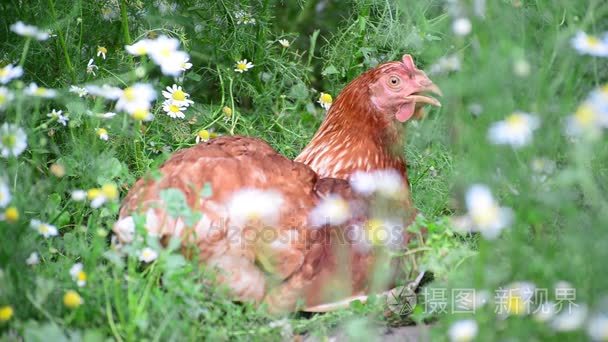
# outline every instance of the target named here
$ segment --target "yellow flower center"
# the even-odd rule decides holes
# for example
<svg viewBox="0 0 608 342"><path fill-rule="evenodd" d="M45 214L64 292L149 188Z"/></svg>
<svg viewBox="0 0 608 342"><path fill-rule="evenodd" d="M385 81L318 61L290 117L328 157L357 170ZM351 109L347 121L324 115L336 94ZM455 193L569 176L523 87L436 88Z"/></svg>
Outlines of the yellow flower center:
<svg viewBox="0 0 608 342"><path fill-rule="evenodd" d="M134 101L136 98L135 90L131 87L128 87L124 89L123 94L125 98L129 101Z"/></svg>
<svg viewBox="0 0 608 342"><path fill-rule="evenodd" d="M520 296L516 295L510 295L507 300L507 313L517 315L521 315L525 314L526 308L525 302L524 301Z"/></svg>
<svg viewBox="0 0 608 342"><path fill-rule="evenodd" d="M588 36L587 39L587 44L592 47L596 47L600 45L600 41L597 37L593 36Z"/></svg>
<svg viewBox="0 0 608 342"><path fill-rule="evenodd" d="M65 294L63 298L63 302L65 306L71 309L74 309L79 307L83 302L82 298L76 291L70 290L65 293Z"/></svg>
<svg viewBox="0 0 608 342"><path fill-rule="evenodd" d="M172 50L167 47L162 47L160 51L160 55L163 55L161 56L166 57L170 56L171 52L171 51Z"/></svg>
<svg viewBox="0 0 608 342"><path fill-rule="evenodd" d="M5 322L11 319L14 313L14 311L12 307L10 306L2 306L4 307L0 307L0 322Z"/></svg>
<svg viewBox="0 0 608 342"><path fill-rule="evenodd" d="M476 212L472 214L472 219L476 226L482 228L492 225L492 223L497 221L499 214L499 207L496 205L492 205L488 207L481 210L476 210Z"/></svg>
<svg viewBox="0 0 608 342"><path fill-rule="evenodd" d="M197 135L201 140L206 141L210 139L210 132L207 130L203 129L199 131Z"/></svg>
<svg viewBox="0 0 608 342"><path fill-rule="evenodd" d="M43 95L47 94L47 89L43 87L40 87L36 89L35 94L39 96L45 96Z"/></svg>
<svg viewBox="0 0 608 342"><path fill-rule="evenodd" d="M87 191L87 196L88 200L92 200L97 198L103 194L101 189L97 188L92 188Z"/></svg>
<svg viewBox="0 0 608 342"><path fill-rule="evenodd" d="M6 220L10 223L14 223L18 221L19 217L19 212L17 208L12 206L6 209L4 215Z"/></svg>
<svg viewBox="0 0 608 342"><path fill-rule="evenodd" d="M136 53L140 55L142 55L147 54L147 50L145 46L143 45L141 45L136 48Z"/></svg>
<svg viewBox="0 0 608 342"><path fill-rule="evenodd" d="M107 130L103 128L99 128L98 130L97 128L97 135L100 137L106 136L108 134Z"/></svg>
<svg viewBox="0 0 608 342"><path fill-rule="evenodd" d="M331 95L326 93L321 93L319 101L322 103L329 104L333 103L333 99Z"/></svg>
<svg viewBox="0 0 608 342"><path fill-rule="evenodd" d="M101 189L101 191L105 197L111 200L118 198L118 190L115 184L104 184Z"/></svg>
<svg viewBox="0 0 608 342"><path fill-rule="evenodd" d="M0 68L0 77L4 77L8 75L9 72L7 67L3 67L5 68Z"/></svg>
<svg viewBox="0 0 608 342"><path fill-rule="evenodd" d="M87 278L87 274L83 271L79 271L76 277L76 279L80 282L86 282Z"/></svg>
<svg viewBox="0 0 608 342"><path fill-rule="evenodd" d="M186 99L185 91L184 93L183 91L178 89L179 90L174 91L172 95L172 97L174 100L183 101Z"/></svg>
<svg viewBox="0 0 608 342"><path fill-rule="evenodd" d="M104 54L108 53L107 52L107 49L104 47L98 47L98 52Z"/></svg>
<svg viewBox="0 0 608 342"><path fill-rule="evenodd" d="M582 126L587 127L593 124L595 120L596 116L596 114L593 109L589 104L582 104L577 110L574 116L575 116L576 121Z"/></svg>
<svg viewBox="0 0 608 342"><path fill-rule="evenodd" d="M605 85L600 88L601 93L606 96L608 96L608 84Z"/></svg>
<svg viewBox="0 0 608 342"><path fill-rule="evenodd" d="M2 144L7 147L11 148L15 146L17 138L16 137L14 134L8 134L3 136L2 137Z"/></svg>
<svg viewBox="0 0 608 342"><path fill-rule="evenodd" d="M38 231L42 234L46 234L50 231L50 227L46 224L43 223L38 226Z"/></svg>
<svg viewBox="0 0 608 342"><path fill-rule="evenodd" d="M231 117L233 112L231 108L227 106L224 106L222 109L223 114L227 117Z"/></svg>
<svg viewBox="0 0 608 342"><path fill-rule="evenodd" d="M247 69L247 64L242 62L238 62L240 63L237 63L237 69L244 71L248 70Z"/></svg>
<svg viewBox="0 0 608 342"><path fill-rule="evenodd" d="M375 245L382 245L388 238L388 234L384 226L384 221L377 219L372 219L367 221L366 227L368 231L371 243Z"/></svg>
<svg viewBox="0 0 608 342"><path fill-rule="evenodd" d="M177 105L173 104L172 103L169 107L169 110L174 113L176 113L180 111L180 109Z"/></svg>
<svg viewBox="0 0 608 342"><path fill-rule="evenodd" d="M0 94L0 105L3 105L6 101L6 96L4 94Z"/></svg>
<svg viewBox="0 0 608 342"><path fill-rule="evenodd" d="M508 126L510 126L513 128L521 128L525 126L526 125L526 121L523 115L514 113L514 114L509 115L505 120Z"/></svg>
<svg viewBox="0 0 608 342"><path fill-rule="evenodd" d="M149 115L149 113L147 109L140 108L142 109L138 109L133 112L132 117L136 120L141 121L146 119Z"/></svg>

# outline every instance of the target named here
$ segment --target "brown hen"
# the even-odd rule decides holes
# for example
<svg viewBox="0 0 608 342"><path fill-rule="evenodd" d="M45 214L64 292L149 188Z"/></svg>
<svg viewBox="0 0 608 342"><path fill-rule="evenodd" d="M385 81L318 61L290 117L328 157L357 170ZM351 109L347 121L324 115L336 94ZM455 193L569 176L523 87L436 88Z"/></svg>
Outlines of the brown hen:
<svg viewBox="0 0 608 342"><path fill-rule="evenodd" d="M420 94L426 91L439 93L438 88L415 66L411 57L406 54L401 61L386 63L365 73L350 83L337 98L320 128L302 154L292 161L280 155L262 140L244 137L223 137L177 152L160 167L160 177L147 176L137 181L124 200L114 231L120 244L134 241L136 216L144 216L147 233L162 240L174 236L180 237L184 246L194 246L202 262L217 269L219 282L226 285L236 300L266 303L271 312L294 310L299 300L316 312L321 304L368 293L371 289L376 253L374 248L358 248L359 244L348 237L349 230L361 226L369 216L369 196L355 192L348 179L355 172L394 168L405 181L395 215L411 218L414 211L409 195L405 162L398 150L401 146L401 123L418 114L423 104L440 105L437 100ZM348 207L349 218L338 223L320 224L310 214L321 205L336 198ZM192 211L203 215L194 220L184 217L172 217L161 194L168 189L180 189ZM211 192L204 194L209 185Z"/></svg>

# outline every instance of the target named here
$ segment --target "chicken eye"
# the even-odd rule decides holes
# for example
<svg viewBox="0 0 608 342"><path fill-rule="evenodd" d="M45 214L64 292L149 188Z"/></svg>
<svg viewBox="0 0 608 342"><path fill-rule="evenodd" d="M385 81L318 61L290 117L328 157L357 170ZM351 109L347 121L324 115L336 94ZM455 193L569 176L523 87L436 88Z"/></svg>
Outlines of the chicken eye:
<svg viewBox="0 0 608 342"><path fill-rule="evenodd" d="M388 82L391 87L395 87L399 85L401 81L399 77L395 76L391 76L388 80Z"/></svg>

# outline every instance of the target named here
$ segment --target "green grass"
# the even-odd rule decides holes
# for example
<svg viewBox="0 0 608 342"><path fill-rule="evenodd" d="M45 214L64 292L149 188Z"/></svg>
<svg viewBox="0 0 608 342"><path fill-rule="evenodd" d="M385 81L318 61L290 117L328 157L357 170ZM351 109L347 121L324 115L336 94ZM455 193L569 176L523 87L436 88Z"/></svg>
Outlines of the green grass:
<svg viewBox="0 0 608 342"><path fill-rule="evenodd" d="M24 6L13 0L0 3L0 65L23 64L24 76L7 85L16 96L0 114L0 122L16 123L28 133L28 149L18 157L0 158L0 175L8 184L21 217L16 223L0 222L0 306L11 305L15 316L0 325L0 339L53 340L163 340L238 339L281 340L280 329L268 325L276 320L261 309L228 301L225 291L200 280L215 276L169 247L152 266L142 267L132 249L130 258L122 259L110 249L109 232L118 214L118 201L96 209L70 199L72 189L90 189L111 182L118 185L122 196L136 179L159 165L171 152L194 144L198 129L212 129L220 135L248 135L262 138L289 158L294 158L313 136L325 113L316 102L321 91L336 95L348 81L379 63L412 54L419 68L429 70L442 56L455 55L461 60L460 71L430 75L444 92L442 110L431 110L423 120L409 124L405 149L414 200L429 231L426 243L410 246L420 251L406 256L407 273L414 278L419 270L433 270L436 280L427 286L440 289L466 288L493 291L514 281L531 281L554 297L555 282L568 281L577 291L576 302L594 311L607 310L602 300L608 293L608 277L606 273L608 146L605 139L573 142L564 135L564 121L593 89L608 82L608 60L579 55L568 43L578 30L599 34L608 30L608 8L599 0L486 1L485 17L474 15L475 1L404 0L296 1L255 0L180 1L165 14L156 5L169 1L125 1L35 0ZM108 121L86 114L112 111L111 104L91 97L80 98L67 92L70 85L107 83L122 87L137 80L137 67L148 70L142 80L153 84L157 92L175 82L146 60L127 55L123 45L162 34L179 38L193 65L180 83L195 102L182 121L163 115L159 100L154 108L155 120L141 125L122 113ZM433 322L432 337L446 340L448 326L459 319L474 318L479 324L479 340L585 339L584 326L571 332L558 332L528 316L499 318L490 304L473 314L427 313L419 307L411 317L416 323ZM454 233L448 217L465 213L464 194L472 183L486 183L502 205L513 208L516 221L495 241ZM355 337L363 337L367 326L396 324L393 319L384 317L380 302L322 315L291 314L287 317L294 333L324 337L340 326ZM516 110L536 113L542 121L531 145L518 149L488 144L487 127ZM11 32L9 26L18 20L50 30L55 36L46 41L30 41ZM552 159L558 167L540 186L530 165L536 157ZM29 82L62 91L54 100L36 100L22 93ZM60 235L46 240L29 227L30 219L40 219L58 226ZM459 38L450 29L456 15L468 16L474 25L471 34ZM68 272L74 262L82 262L88 275L87 286L78 288ZM61 303L65 290L78 290L85 303L72 311ZM67 128L45 116L53 108L70 114ZM242 75L233 71L235 62L246 57L256 66ZM256 19L255 25L237 24L236 11L245 9ZM523 60L531 66L528 76L515 74L514 65ZM35 250L40 256L40 265L26 266L25 259ZM99 127L107 128L111 139L102 142L94 132ZM54 163L65 167L65 175L57 177L49 170ZM95 76L85 73L90 57L99 68ZM231 121L223 120L223 106L235 109ZM107 60L95 56L98 45L108 48ZM285 49L277 42L282 37L293 43ZM471 105L482 108L480 116L471 114Z"/></svg>

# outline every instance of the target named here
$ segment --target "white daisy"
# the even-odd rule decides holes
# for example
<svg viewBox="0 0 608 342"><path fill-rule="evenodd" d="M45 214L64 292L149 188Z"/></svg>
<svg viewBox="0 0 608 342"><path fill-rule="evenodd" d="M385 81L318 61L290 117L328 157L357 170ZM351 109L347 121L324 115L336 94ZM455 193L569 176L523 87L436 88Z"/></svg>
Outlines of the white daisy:
<svg viewBox="0 0 608 342"><path fill-rule="evenodd" d="M137 56L147 55L151 50L153 43L152 44L153 41L149 39L143 39L138 41L132 45L129 45L125 46L126 51L131 54Z"/></svg>
<svg viewBox="0 0 608 342"><path fill-rule="evenodd" d="M329 110L333 102L333 99L331 95L327 93L321 92L319 98L317 102L321 105L321 107L325 109L325 110Z"/></svg>
<svg viewBox="0 0 608 342"><path fill-rule="evenodd" d="M263 223L271 226L277 223L283 201L282 195L279 192L271 190L262 190L250 188L245 188L234 193L229 200L227 205L230 218L233 223L240 227L244 226L251 220L259 220Z"/></svg>
<svg viewBox="0 0 608 342"><path fill-rule="evenodd" d="M88 62L86 70L87 74L91 74L96 77L95 70L98 70L98 67L94 64L94 60L91 58Z"/></svg>
<svg viewBox="0 0 608 342"><path fill-rule="evenodd" d="M286 39L279 39L278 42L283 48L287 48L290 47L290 42Z"/></svg>
<svg viewBox="0 0 608 342"><path fill-rule="evenodd" d="M58 231L56 227L47 223L45 223L35 219L33 219L30 223L30 227L35 230L39 233L44 237L47 238L58 235Z"/></svg>
<svg viewBox="0 0 608 342"><path fill-rule="evenodd" d="M106 141L109 139L109 135L107 130L104 128L97 128L96 130L96 134L99 138L100 139Z"/></svg>
<svg viewBox="0 0 608 342"><path fill-rule="evenodd" d="M400 249L403 245L403 233L404 225L400 219L390 218L371 218L364 223L365 242L371 245L388 247L392 249Z"/></svg>
<svg viewBox="0 0 608 342"><path fill-rule="evenodd" d="M351 216L348 202L338 195L330 195L321 200L314 209L310 212L309 217L311 223L313 227L321 227L325 225L340 225L346 222Z"/></svg>
<svg viewBox="0 0 608 342"><path fill-rule="evenodd" d="M455 34L459 36L465 36L471 33L472 27L471 21L467 18L463 17L453 20L455 21L452 24L452 29Z"/></svg>
<svg viewBox="0 0 608 342"><path fill-rule="evenodd" d="M247 59L242 59L244 60L237 61L235 67L234 71L240 73L241 73L245 72L254 67L254 63L253 65L252 63L247 61Z"/></svg>
<svg viewBox="0 0 608 342"><path fill-rule="evenodd" d="M393 169L384 169L382 170L376 170L368 172L360 171L353 173L349 180L351 185L356 192L368 196L374 193L377 193L386 197L394 197L405 190L404 185L403 178L399 173L399 172Z"/></svg>
<svg viewBox="0 0 608 342"><path fill-rule="evenodd" d="M100 46L98 46L97 51L97 57L101 57L100 56L105 60L106 59L107 49L107 48Z"/></svg>
<svg viewBox="0 0 608 342"><path fill-rule="evenodd" d="M86 285L87 277L86 271L85 273L84 271L84 267L82 263L76 263L70 268L69 272L74 282L75 281L79 287L82 287Z"/></svg>
<svg viewBox="0 0 608 342"><path fill-rule="evenodd" d="M8 88L4 87L0 87L0 111L2 111L7 108L8 104L13 100L14 96L13 94Z"/></svg>
<svg viewBox="0 0 608 342"><path fill-rule="evenodd" d="M181 70L184 71L191 69L193 65L188 61L190 60L189 57L186 57L181 63Z"/></svg>
<svg viewBox="0 0 608 342"><path fill-rule="evenodd" d="M590 318L588 322L586 331L587 331L589 337L594 341L608 341L608 315L604 314L597 314Z"/></svg>
<svg viewBox="0 0 608 342"><path fill-rule="evenodd" d="M162 110L166 112L167 115L172 118L178 118L182 119L185 118L185 114L183 113L186 109L188 107L182 106L181 106L171 100L167 100L163 102Z"/></svg>
<svg viewBox="0 0 608 342"><path fill-rule="evenodd" d="M183 106L187 107L194 103L193 101L189 99L190 95L183 91L182 87L175 84L173 84L172 87L166 87L166 92L164 89L162 92L163 97L171 101L175 104L179 106Z"/></svg>
<svg viewBox="0 0 608 342"><path fill-rule="evenodd" d="M62 115L63 111L62 110L58 110L52 109L52 111L46 115L50 118L53 119L57 120L56 121L64 126L66 126L69 119L67 116Z"/></svg>
<svg viewBox="0 0 608 342"><path fill-rule="evenodd" d="M448 331L448 335L451 342L468 342L474 340L478 333L478 325L476 321L472 319L468 319L466 320L460 320L453 323L450 327Z"/></svg>
<svg viewBox="0 0 608 342"><path fill-rule="evenodd" d="M77 94L79 97L83 97L87 95L88 93L87 89L73 85L71 85L69 89L69 92Z"/></svg>
<svg viewBox="0 0 608 342"><path fill-rule="evenodd" d="M27 136L24 130L20 127L16 125L12 124L4 123L0 128L0 155L5 158L7 158L10 156L18 156L26 149L27 145Z"/></svg>
<svg viewBox="0 0 608 342"><path fill-rule="evenodd" d="M39 258L39 256L37 252L32 252L28 257L26 260L26 264L30 266L38 265L40 261Z"/></svg>
<svg viewBox="0 0 608 342"><path fill-rule="evenodd" d="M571 136L598 136L602 129L608 127L608 85L593 91L587 99L579 106L574 114L566 118L565 124L566 133Z"/></svg>
<svg viewBox="0 0 608 342"><path fill-rule="evenodd" d="M197 144L201 142L206 142L210 140L211 138L211 133L210 131L205 129L202 129L198 131L196 136L195 141Z"/></svg>
<svg viewBox="0 0 608 342"><path fill-rule="evenodd" d="M116 104L116 109L125 111L131 114L138 110L145 109L149 109L152 101L156 98L156 93L151 85L142 83L136 83L131 86L124 89L121 93Z"/></svg>
<svg viewBox="0 0 608 342"><path fill-rule="evenodd" d="M20 65L14 66L11 63L1 68L0 68L0 83L5 84L16 78L20 78L23 74L23 69Z"/></svg>
<svg viewBox="0 0 608 342"><path fill-rule="evenodd" d="M2 179L0 177L0 208L3 208L7 206L10 202L12 198L8 184Z"/></svg>
<svg viewBox="0 0 608 342"><path fill-rule="evenodd" d="M461 69L461 60L459 54L451 54L453 55L444 56L438 59L436 63L432 64L429 68L428 72L432 75L448 73L458 71Z"/></svg>
<svg viewBox="0 0 608 342"><path fill-rule="evenodd" d="M150 263L157 259L158 255L156 251L149 247L146 247L140 251L139 256L139 260L146 263Z"/></svg>
<svg viewBox="0 0 608 342"><path fill-rule="evenodd" d="M18 21L10 26L11 31L12 31L19 35L26 37L33 38L37 40L42 41L46 40L51 36L48 32L41 30L36 26L24 24L22 21Z"/></svg>
<svg viewBox="0 0 608 342"><path fill-rule="evenodd" d="M44 98L52 98L56 97L57 93L56 90L43 87L39 87L36 83L30 83L28 87L25 89L25 93L30 96L32 96Z"/></svg>
<svg viewBox="0 0 608 342"><path fill-rule="evenodd" d="M243 10L239 10L234 13L235 20L236 18L236 23L239 25L244 24L242 25L247 25L252 24L250 25L255 25L256 21L256 19L249 13Z"/></svg>
<svg viewBox="0 0 608 342"><path fill-rule="evenodd" d="M101 86L95 85L85 85L85 89L90 95L94 96L98 96L104 98L108 100L117 100L123 94L123 90L117 87L112 86L105 84Z"/></svg>
<svg viewBox="0 0 608 342"><path fill-rule="evenodd" d="M510 208L500 207L492 195L488 187L484 185L476 184L469 188L466 195L466 206L469 213L461 219L461 224L455 228L466 231L476 231L481 233L484 238L491 240L497 238L501 231L505 228L510 225L513 218L513 213Z"/></svg>
<svg viewBox="0 0 608 342"><path fill-rule="evenodd" d="M104 119L110 119L116 116L117 114L113 112L105 112L107 113L103 113L97 114L97 117Z"/></svg>
<svg viewBox="0 0 608 342"><path fill-rule="evenodd" d="M556 331L562 332L573 331L578 329L582 327L587 317L587 306L583 304L578 304L574 303L574 304L568 307L562 309L559 314L554 317L550 323L550 326Z"/></svg>
<svg viewBox="0 0 608 342"><path fill-rule="evenodd" d="M537 116L522 112L514 112L504 120L492 124L488 132L488 138L492 144L508 144L515 148L518 148L529 144L532 139L533 132L540 126L540 121Z"/></svg>
<svg viewBox="0 0 608 342"><path fill-rule="evenodd" d="M572 46L581 54L586 54L598 57L608 57L608 33L604 33L604 40L592 35L589 35L582 31L580 31L572 38L571 42Z"/></svg>
<svg viewBox="0 0 608 342"><path fill-rule="evenodd" d="M190 57L184 52L178 50L179 46L179 40L165 36L161 36L152 42L148 53L154 62L161 67L161 72L166 75L173 76L179 76L183 71L184 63Z"/></svg>

